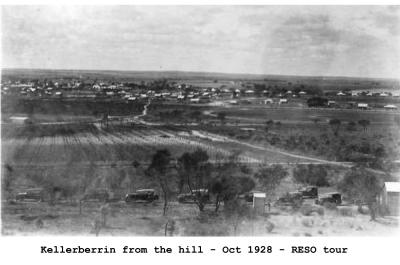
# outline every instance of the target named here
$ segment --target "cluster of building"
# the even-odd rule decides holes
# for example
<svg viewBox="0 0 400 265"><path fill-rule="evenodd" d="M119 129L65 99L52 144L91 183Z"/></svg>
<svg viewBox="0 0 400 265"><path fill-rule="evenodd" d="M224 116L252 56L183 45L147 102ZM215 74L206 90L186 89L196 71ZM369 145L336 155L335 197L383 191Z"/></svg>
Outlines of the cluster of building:
<svg viewBox="0 0 400 265"><path fill-rule="evenodd" d="M68 79L70 80L56 79L51 81L46 80L40 81L37 80L25 82L19 81L6 81L1 84L1 95L13 95L28 97L61 98L108 98L124 100L128 102L133 101L150 98L166 101L171 101L193 103L208 103L214 100L226 99L231 104L253 103L254 102L246 99L259 99L261 104L284 104L289 102L293 98L308 98L314 96L313 90L301 89L300 88L290 89L276 87L272 88L247 82L248 83L236 83L221 85L216 85L210 84L210 87L198 87L180 82L161 80L129 82L101 81L96 80L83 82L81 79ZM383 90L376 90L381 92L375 92L356 90L352 91L348 90L336 92L327 92L323 95L329 99L327 106L330 107L368 109L377 107L359 101L365 98L370 97L392 98L400 96L400 92L383 92ZM391 110L396 110L397 106L393 104L386 104L378 107ZM350 97L358 97L356 101L345 101L345 107L343 104L342 97L346 99ZM337 101L341 101L340 105Z"/></svg>

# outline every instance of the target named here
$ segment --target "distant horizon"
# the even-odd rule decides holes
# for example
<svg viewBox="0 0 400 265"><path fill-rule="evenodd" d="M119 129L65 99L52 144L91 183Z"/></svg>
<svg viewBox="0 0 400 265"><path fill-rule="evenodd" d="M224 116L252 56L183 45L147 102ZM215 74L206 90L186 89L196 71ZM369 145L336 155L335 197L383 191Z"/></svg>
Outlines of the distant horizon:
<svg viewBox="0 0 400 265"><path fill-rule="evenodd" d="M79 72L79 71L102 72L123 72L127 73L131 72L136 73L152 73L150 72L159 73L173 73L204 74L212 76L213 75L240 75L244 76L265 77L272 76L308 78L333 78L356 79L363 79L396 81L400 82L400 78L384 77L374 77L352 76L345 76L323 75L304 75L282 74L263 74L245 73L223 72L217 72L197 71L175 70L134 70L112 69L86 69L70 68L72 69L64 68L26 68L2 67L0 71L7 70L15 70L38 71L74 71Z"/></svg>

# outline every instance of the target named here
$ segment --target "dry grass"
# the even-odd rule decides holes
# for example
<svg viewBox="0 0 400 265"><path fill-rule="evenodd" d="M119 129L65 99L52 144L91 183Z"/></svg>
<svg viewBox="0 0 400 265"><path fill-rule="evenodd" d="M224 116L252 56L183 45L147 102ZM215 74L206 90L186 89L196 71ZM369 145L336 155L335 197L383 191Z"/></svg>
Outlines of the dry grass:
<svg viewBox="0 0 400 265"><path fill-rule="evenodd" d="M168 216L162 217L162 204L143 204L127 205L122 202L110 204L105 226L100 229L99 236L165 236L165 223L173 221L174 225L172 236L231 236L235 235L242 236L350 236L393 235L398 229L398 221L391 219L382 219L377 222L370 222L368 215L343 216L339 210L326 210L324 215L315 215L305 216L299 212L280 210L273 208L274 214L257 217L251 220L240 220L235 233L232 220L225 219L222 213L216 214L212 213L213 207L209 205L205 213L199 214L197 206L188 204L183 205L172 202L169 208ZM50 206L44 203L33 203L7 204L3 203L2 220L2 235L73 235L94 236L93 230L94 220L101 218L100 203L86 203L80 216L78 206L69 204ZM42 221L42 226L38 227L38 220Z"/></svg>

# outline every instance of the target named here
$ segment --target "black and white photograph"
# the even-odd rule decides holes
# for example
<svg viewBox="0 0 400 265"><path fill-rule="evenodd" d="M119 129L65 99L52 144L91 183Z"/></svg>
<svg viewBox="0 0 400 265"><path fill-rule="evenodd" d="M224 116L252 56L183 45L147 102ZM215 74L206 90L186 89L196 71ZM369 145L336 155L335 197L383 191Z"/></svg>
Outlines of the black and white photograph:
<svg viewBox="0 0 400 265"><path fill-rule="evenodd" d="M286 5L15 5L1 5L1 237L25 236L136 237L345 237L376 236L393 237L400 229L400 6Z"/></svg>

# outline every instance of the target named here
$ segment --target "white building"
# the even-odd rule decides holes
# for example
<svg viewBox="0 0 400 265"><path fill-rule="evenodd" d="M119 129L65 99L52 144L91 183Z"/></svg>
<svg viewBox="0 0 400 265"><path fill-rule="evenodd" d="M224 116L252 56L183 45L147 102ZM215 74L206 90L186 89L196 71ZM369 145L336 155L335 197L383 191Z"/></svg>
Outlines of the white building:
<svg viewBox="0 0 400 265"><path fill-rule="evenodd" d="M397 106L389 104L390 105L385 105L384 108L387 109L393 110L397 109Z"/></svg>
<svg viewBox="0 0 400 265"><path fill-rule="evenodd" d="M399 216L400 210L400 182L385 182L384 185L381 196L381 204L388 210L388 214L392 216Z"/></svg>
<svg viewBox="0 0 400 265"><path fill-rule="evenodd" d="M29 118L25 116L11 116L9 119L11 123L16 124L25 124L29 122Z"/></svg>
<svg viewBox="0 0 400 265"><path fill-rule="evenodd" d="M368 109L369 107L367 103L358 103L357 106L358 108L363 109Z"/></svg>

